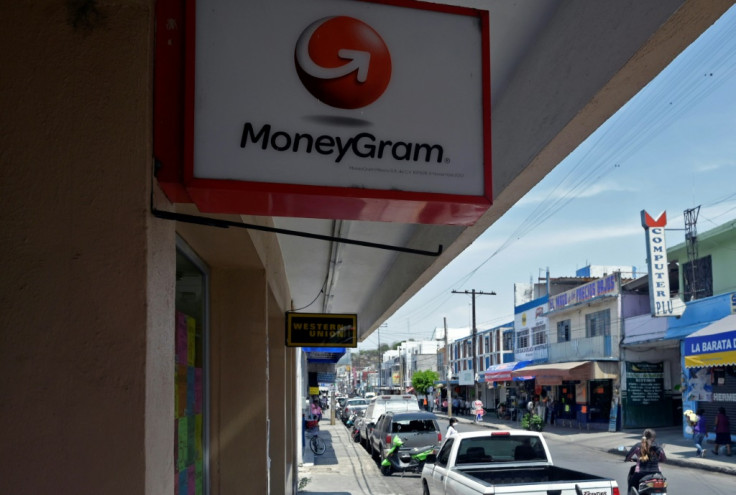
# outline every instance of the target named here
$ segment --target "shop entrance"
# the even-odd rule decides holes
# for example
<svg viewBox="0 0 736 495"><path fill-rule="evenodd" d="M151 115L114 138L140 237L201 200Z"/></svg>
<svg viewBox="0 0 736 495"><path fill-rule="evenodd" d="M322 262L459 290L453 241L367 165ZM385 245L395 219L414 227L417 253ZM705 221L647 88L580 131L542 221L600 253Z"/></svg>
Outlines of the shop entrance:
<svg viewBox="0 0 736 495"><path fill-rule="evenodd" d="M174 459L175 493L209 493L208 444L208 400L207 373L208 279L206 267L183 241L177 241L175 303L175 377L174 428L175 434Z"/></svg>

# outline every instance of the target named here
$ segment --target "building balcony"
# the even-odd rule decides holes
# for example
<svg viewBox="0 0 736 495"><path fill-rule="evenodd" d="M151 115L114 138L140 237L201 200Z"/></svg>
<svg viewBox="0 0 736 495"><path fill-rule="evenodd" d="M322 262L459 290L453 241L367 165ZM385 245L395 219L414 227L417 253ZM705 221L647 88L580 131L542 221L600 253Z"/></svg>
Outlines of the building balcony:
<svg viewBox="0 0 736 495"><path fill-rule="evenodd" d="M550 344L548 356L549 362L560 362L599 359L619 358L618 337L606 336L595 336L597 337L581 338L566 342L562 342ZM615 341L615 345L611 344Z"/></svg>

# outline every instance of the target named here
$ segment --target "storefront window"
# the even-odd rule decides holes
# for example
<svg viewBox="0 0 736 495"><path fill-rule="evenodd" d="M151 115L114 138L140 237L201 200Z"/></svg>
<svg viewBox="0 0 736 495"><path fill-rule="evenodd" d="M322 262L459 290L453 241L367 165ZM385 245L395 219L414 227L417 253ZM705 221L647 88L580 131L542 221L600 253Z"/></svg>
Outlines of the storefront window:
<svg viewBox="0 0 736 495"><path fill-rule="evenodd" d="M585 315L586 323L586 336L591 337L607 335L610 335L610 309L603 310Z"/></svg>
<svg viewBox="0 0 736 495"><path fill-rule="evenodd" d="M571 337L570 329L571 319L561 321L557 322L557 342L566 342L570 341Z"/></svg>
<svg viewBox="0 0 736 495"><path fill-rule="evenodd" d="M532 340L534 346L545 345L547 342L547 335L546 324L541 324L543 325L535 326L532 330Z"/></svg>
<svg viewBox="0 0 736 495"><path fill-rule="evenodd" d="M589 382L590 412L590 422L608 422L610 416L612 396L612 380L593 380Z"/></svg>
<svg viewBox="0 0 736 495"><path fill-rule="evenodd" d="M527 348L530 346L529 341L529 332L528 328L523 330L519 331L517 341L517 349L522 350Z"/></svg>
<svg viewBox="0 0 736 495"><path fill-rule="evenodd" d="M207 274L204 266L196 257L186 244L180 241L177 245L176 268L175 315L175 440L174 451L175 493L204 494L208 493L208 437L207 416L208 408L206 378L207 367L206 350L207 342L208 296Z"/></svg>

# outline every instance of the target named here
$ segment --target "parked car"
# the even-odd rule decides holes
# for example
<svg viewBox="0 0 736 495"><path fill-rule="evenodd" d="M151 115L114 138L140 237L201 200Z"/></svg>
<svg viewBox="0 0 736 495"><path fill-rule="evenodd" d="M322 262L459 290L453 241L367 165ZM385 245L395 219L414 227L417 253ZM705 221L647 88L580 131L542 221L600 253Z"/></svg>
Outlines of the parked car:
<svg viewBox="0 0 736 495"><path fill-rule="evenodd" d="M375 425L380 416L388 411L399 412L411 412L420 410L416 396L411 394L405 394L401 395L382 395L374 397L371 401L366 411L364 419L360 429L360 441L366 449L370 448L368 440Z"/></svg>
<svg viewBox="0 0 736 495"><path fill-rule="evenodd" d="M356 408L360 408L365 409L368 407L368 401L363 398L353 398L347 400L341 412L341 419L344 424Z"/></svg>
<svg viewBox="0 0 736 495"><path fill-rule="evenodd" d="M399 451L399 455L407 453L413 449L426 450L430 448L438 449L442 441L442 435L435 414L423 411L411 412L396 412L390 411L380 416L372 431L368 448L372 456L383 461L391 448L394 435L399 435L403 443Z"/></svg>
<svg viewBox="0 0 736 495"><path fill-rule="evenodd" d="M549 450L541 433L521 430L459 433L447 439L437 455L428 455L421 475L423 493L433 495L451 494L456 495L483 495L559 493L600 494L610 495L619 493L617 482L612 479L572 470L553 465Z"/></svg>

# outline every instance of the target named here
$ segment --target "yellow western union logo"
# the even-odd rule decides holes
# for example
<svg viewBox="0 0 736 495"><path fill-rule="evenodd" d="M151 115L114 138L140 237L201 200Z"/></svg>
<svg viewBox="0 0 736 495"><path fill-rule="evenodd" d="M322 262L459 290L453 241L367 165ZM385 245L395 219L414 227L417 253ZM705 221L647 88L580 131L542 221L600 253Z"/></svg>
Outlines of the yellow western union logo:
<svg viewBox="0 0 736 495"><path fill-rule="evenodd" d="M290 313L286 313L286 345L296 347L357 347L357 315L349 314Z"/></svg>

